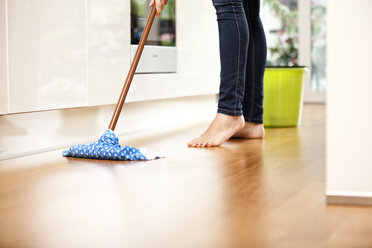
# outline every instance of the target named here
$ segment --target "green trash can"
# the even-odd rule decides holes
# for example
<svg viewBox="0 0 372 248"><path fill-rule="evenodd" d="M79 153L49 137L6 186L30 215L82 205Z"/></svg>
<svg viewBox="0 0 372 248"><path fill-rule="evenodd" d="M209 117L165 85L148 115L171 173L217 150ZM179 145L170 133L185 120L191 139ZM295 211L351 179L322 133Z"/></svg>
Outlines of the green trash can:
<svg viewBox="0 0 372 248"><path fill-rule="evenodd" d="M304 66L299 67L267 67L264 76L264 111L263 118L264 126L269 127L289 127L297 126L301 123L301 118L303 102L303 96L305 77L308 68Z"/></svg>

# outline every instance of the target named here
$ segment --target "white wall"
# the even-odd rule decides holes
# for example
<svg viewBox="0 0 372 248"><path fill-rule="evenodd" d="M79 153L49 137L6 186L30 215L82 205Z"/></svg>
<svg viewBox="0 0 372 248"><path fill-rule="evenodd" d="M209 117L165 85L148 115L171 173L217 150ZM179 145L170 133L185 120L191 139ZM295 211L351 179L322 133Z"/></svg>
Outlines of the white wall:
<svg viewBox="0 0 372 248"><path fill-rule="evenodd" d="M0 71L0 86L1 92L0 113L6 112L9 107L9 113L109 104L116 103L130 65L130 0L109 0L105 1L95 0L35 0L31 1L15 0L0 0ZM177 43L177 74L158 74L136 75L128 95L128 102L217 93L219 82L219 62L217 24L214 9L211 1L190 0L186 1L177 1L176 7ZM6 51L4 46L6 41L5 28L6 15L7 17L9 34L8 38L9 70L7 70L3 55ZM6 71L9 75L9 89L5 89L6 83ZM5 95L9 95L9 105L7 107ZM4 8L7 1L7 9Z"/></svg>
<svg viewBox="0 0 372 248"><path fill-rule="evenodd" d="M371 75L372 63L372 34L371 30L372 18L372 0L328 0L328 58L327 65L329 88L328 88L327 131L327 193L329 202L350 203L372 203L372 96L372 79Z"/></svg>
<svg viewBox="0 0 372 248"><path fill-rule="evenodd" d="M4 0L0 0L0 114L9 112L8 111L8 98L7 77L7 59L6 38L6 1Z"/></svg>

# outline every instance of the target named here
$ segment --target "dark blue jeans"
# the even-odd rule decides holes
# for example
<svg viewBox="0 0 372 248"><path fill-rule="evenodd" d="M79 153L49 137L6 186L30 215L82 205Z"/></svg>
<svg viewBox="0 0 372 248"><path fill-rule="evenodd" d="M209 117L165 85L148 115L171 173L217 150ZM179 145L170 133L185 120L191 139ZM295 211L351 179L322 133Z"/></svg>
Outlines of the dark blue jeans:
<svg viewBox="0 0 372 248"><path fill-rule="evenodd" d="M245 122L263 123L263 77L265 72L267 48L265 35L262 23L259 15L260 9L260 0L212 0L216 11L219 31L220 47L221 73L220 92L218 106L218 113L234 116L244 115Z"/></svg>

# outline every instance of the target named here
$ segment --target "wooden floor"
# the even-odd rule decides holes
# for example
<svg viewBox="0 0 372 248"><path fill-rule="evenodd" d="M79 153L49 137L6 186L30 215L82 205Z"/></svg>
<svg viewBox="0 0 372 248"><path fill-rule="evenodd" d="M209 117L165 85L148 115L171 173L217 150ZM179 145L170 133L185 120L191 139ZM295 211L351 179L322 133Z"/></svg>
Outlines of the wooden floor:
<svg viewBox="0 0 372 248"><path fill-rule="evenodd" d="M221 147L209 149L187 148L186 142L204 130L206 124L176 130L161 130L156 133L141 134L121 138L121 143L139 147L144 146L151 150L166 150L168 154L165 159L147 162L117 162L69 159L63 158L60 151L36 155L0 162L0 247L78 248L111 247L183 247L187 248L200 247L233 247L372 247L372 207L350 206L327 206L325 200L325 105L305 105L302 125L297 128L268 128L265 140L232 140Z"/></svg>

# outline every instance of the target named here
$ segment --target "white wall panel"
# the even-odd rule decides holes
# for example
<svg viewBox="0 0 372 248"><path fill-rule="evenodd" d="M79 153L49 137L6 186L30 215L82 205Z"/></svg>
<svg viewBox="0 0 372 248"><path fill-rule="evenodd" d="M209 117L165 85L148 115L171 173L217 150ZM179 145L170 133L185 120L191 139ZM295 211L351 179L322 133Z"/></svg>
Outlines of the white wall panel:
<svg viewBox="0 0 372 248"><path fill-rule="evenodd" d="M372 123L372 81L370 72L372 64L370 56L372 52L372 34L369 27L372 22L372 0L358 0L354 1L342 0L328 0L328 33L327 74L329 85L327 96L328 101L327 107L327 193L331 202L348 203L356 202L355 198L361 203L366 203L366 198L369 198L369 204L372 204L372 133L371 129ZM347 12L347 18L344 17Z"/></svg>
<svg viewBox="0 0 372 248"><path fill-rule="evenodd" d="M87 56L86 21L86 0L81 0L13 0L8 1L9 47L10 112L16 112L80 106L87 105Z"/></svg>
<svg viewBox="0 0 372 248"><path fill-rule="evenodd" d="M3 114L8 112L8 97L7 76L7 59L6 38L6 0L0 0L0 114Z"/></svg>

